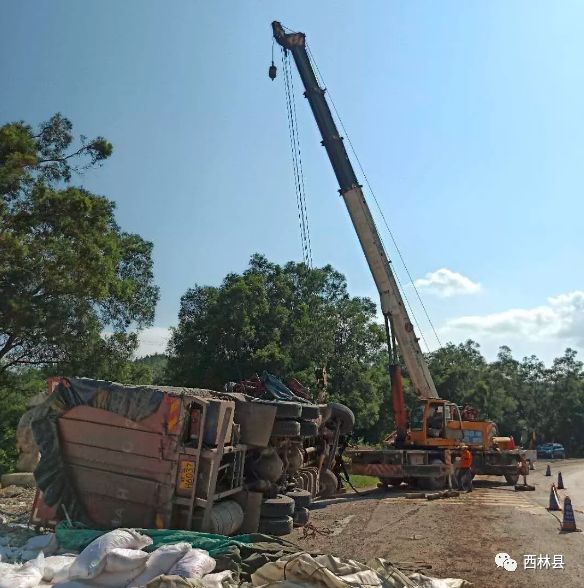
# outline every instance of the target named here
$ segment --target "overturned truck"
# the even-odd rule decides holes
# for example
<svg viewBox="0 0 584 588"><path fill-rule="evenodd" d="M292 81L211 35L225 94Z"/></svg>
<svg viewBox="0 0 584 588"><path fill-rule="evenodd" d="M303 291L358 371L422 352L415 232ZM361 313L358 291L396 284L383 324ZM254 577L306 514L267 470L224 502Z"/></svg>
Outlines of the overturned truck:
<svg viewBox="0 0 584 588"><path fill-rule="evenodd" d="M31 518L32 524L50 527L62 519L102 528L126 527L191 529L229 535L238 532L263 532L278 535L289 533L294 523L307 524L309 514L307 508L313 498L334 494L340 482L333 471L343 436L349 433L354 423L351 411L339 404L317 404L292 396L293 401L257 399L244 394L216 392L211 390L158 386L130 386L82 378L55 378L50 384L52 391L45 400L31 411L30 425L41 455L35 474L38 489Z"/></svg>

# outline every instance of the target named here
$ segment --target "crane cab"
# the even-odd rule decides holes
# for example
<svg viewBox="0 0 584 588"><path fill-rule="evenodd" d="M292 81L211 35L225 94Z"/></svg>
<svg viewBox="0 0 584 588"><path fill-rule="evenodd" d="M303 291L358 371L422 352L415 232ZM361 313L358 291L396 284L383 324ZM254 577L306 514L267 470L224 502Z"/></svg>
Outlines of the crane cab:
<svg viewBox="0 0 584 588"><path fill-rule="evenodd" d="M406 444L411 445L433 447L454 447L460 445L464 435L463 424L458 406L446 400L433 398L422 400L413 411L410 418L408 434Z"/></svg>

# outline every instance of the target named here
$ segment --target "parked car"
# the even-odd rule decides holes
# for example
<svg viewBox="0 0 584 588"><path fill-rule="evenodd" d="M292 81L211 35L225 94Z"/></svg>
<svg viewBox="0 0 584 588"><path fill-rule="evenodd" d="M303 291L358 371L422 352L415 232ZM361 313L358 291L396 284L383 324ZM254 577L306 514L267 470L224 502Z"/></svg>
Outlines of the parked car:
<svg viewBox="0 0 584 588"><path fill-rule="evenodd" d="M565 450L564 446L558 443L547 443L537 446L537 457L545 459L565 459Z"/></svg>

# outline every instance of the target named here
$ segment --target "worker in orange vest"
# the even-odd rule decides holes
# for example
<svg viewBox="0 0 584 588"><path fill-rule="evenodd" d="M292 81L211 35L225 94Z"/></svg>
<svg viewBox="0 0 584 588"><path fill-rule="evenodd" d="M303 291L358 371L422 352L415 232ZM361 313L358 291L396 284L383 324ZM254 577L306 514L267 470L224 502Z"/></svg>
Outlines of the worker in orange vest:
<svg viewBox="0 0 584 588"><path fill-rule="evenodd" d="M471 469L473 456L467 445L463 445L459 463L458 474L458 485L460 490L472 492L473 488L472 481L472 474Z"/></svg>

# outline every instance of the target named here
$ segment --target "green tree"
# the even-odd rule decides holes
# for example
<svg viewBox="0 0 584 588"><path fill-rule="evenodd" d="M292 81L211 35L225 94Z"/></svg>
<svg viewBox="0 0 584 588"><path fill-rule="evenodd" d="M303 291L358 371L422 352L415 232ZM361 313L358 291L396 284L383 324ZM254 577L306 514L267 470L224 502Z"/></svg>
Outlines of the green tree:
<svg viewBox="0 0 584 588"><path fill-rule="evenodd" d="M301 263L273 264L261 255L253 255L247 269L241 274L228 274L220 287L198 286L188 290L181 300L179 322L170 340L167 379L178 385L194 385L220 389L228 380L239 380L264 371L297 378L307 384L313 383L315 368L325 366L329 375L331 397L349 405L356 412L358 433L369 437L379 433L376 427L385 414L381 409L383 396L389 384L383 361L385 347L383 330L377 322L375 305L368 299L349 297L345 278L329 266L312 269Z"/></svg>
<svg viewBox="0 0 584 588"><path fill-rule="evenodd" d="M84 136L75 144L70 121L58 114L35 130L23 122L9 123L0 128L0 375L10 369L25 365L78 365L81 358L103 350L107 356L112 345L122 346L122 335L132 328L140 328L152 323L159 290L153 283L151 251L153 245L137 235L123 232L114 219L114 202L70 184L72 176L101 163L112 154L112 145L100 136L90 141ZM105 330L115 333L110 341L103 341L100 334ZM123 345L136 344L135 338L124 339Z"/></svg>
<svg viewBox="0 0 584 588"><path fill-rule="evenodd" d="M135 360L134 361L135 366L145 369L149 375L151 384L160 385L172 385L166 378L166 373L168 362L168 356L161 353L156 353L154 354L148 355Z"/></svg>

